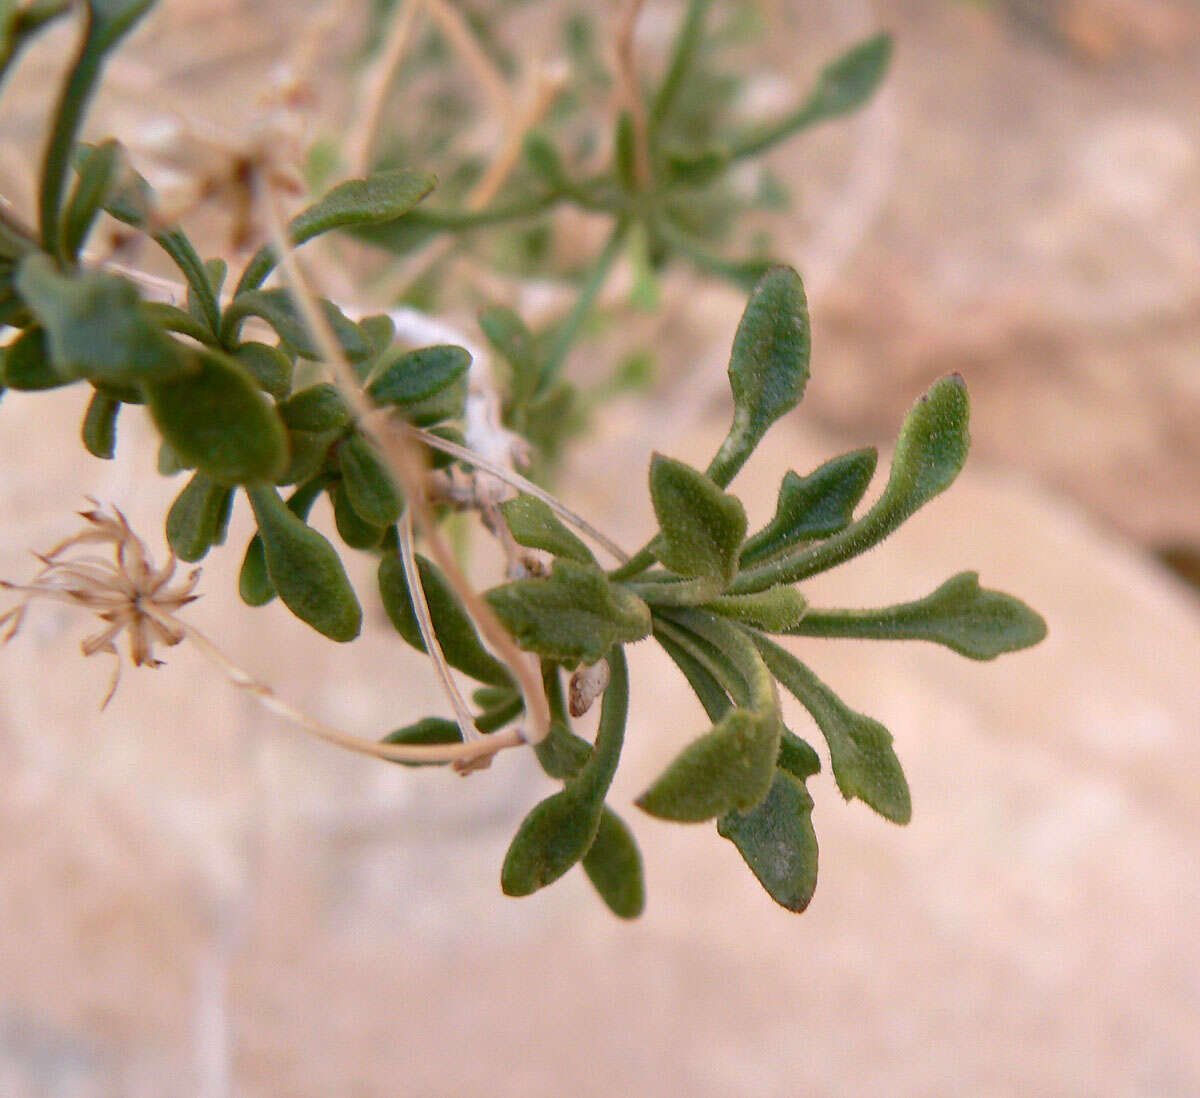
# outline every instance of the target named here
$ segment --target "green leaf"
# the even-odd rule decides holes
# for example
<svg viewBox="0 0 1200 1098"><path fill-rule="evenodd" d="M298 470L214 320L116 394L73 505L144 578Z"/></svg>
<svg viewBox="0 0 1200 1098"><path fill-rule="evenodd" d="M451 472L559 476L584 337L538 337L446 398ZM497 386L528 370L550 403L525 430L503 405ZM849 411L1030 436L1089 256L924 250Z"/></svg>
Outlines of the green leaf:
<svg viewBox="0 0 1200 1098"><path fill-rule="evenodd" d="M672 183L688 187L706 187L719 177L730 166L731 156L729 148L723 145L707 145L695 148L672 145L666 149L667 171Z"/></svg>
<svg viewBox="0 0 1200 1098"><path fill-rule="evenodd" d="M87 0L85 32L76 58L68 73L57 102L43 161L39 189L39 222L44 249L51 256L59 256L62 242L61 204L67 176L78 131L103 68L105 56L153 4L155 0Z"/></svg>
<svg viewBox="0 0 1200 1098"><path fill-rule="evenodd" d="M245 371L234 360L205 348L193 355L194 371L175 380L143 383L147 404L162 435L185 462L196 467L218 482L232 484L271 481L282 472L288 461L288 439L281 419Z"/></svg>
<svg viewBox="0 0 1200 1098"><path fill-rule="evenodd" d="M794 588L778 586L765 591L747 595L725 595L702 604L702 608L733 620L753 625L772 633L786 632L803 620L807 605L806 599Z"/></svg>
<svg viewBox="0 0 1200 1098"><path fill-rule="evenodd" d="M718 821L718 834L732 842L771 898L788 910L799 913L807 907L815 890L818 865L818 846L811 819L813 803L802 781L788 773L777 771L763 802L747 812L736 812L725 815Z"/></svg>
<svg viewBox="0 0 1200 1098"><path fill-rule="evenodd" d="M668 632L663 630L660 622L656 621L654 633L655 638L684 675L704 708L710 720L719 721L732 707L732 703L720 683L697 656Z"/></svg>
<svg viewBox="0 0 1200 1098"><path fill-rule="evenodd" d="M581 796L569 787L539 802L523 821L507 852L501 871L501 886L505 895L517 897L530 895L561 877L585 855L596 835L603 807Z"/></svg>
<svg viewBox="0 0 1200 1098"><path fill-rule="evenodd" d="M1024 603L1010 595L980 587L976 571L957 574L923 599L880 609L813 611L813 621L802 621L786 632L798 635L884 640L922 640L941 644L969 658L983 661L1037 644L1047 636L1045 620Z"/></svg>
<svg viewBox="0 0 1200 1098"><path fill-rule="evenodd" d="M116 441L116 424L121 402L104 390L97 389L90 400L82 427L81 436L86 449L95 456L102 459L110 459L114 456Z"/></svg>
<svg viewBox="0 0 1200 1098"><path fill-rule="evenodd" d="M372 355L378 355L388 348L395 336L395 325L390 316L384 313L368 315L359 320L358 325L362 333L372 348Z"/></svg>
<svg viewBox="0 0 1200 1098"><path fill-rule="evenodd" d="M418 427L429 427L451 419L459 419L463 418L468 388L468 377L464 374L455 381L423 400L402 407L404 418L411 424Z"/></svg>
<svg viewBox="0 0 1200 1098"><path fill-rule="evenodd" d="M624 919L633 919L641 915L645 905L645 892L642 859L630 829L613 811L604 807L595 837L582 862L584 870L598 894L613 913Z"/></svg>
<svg viewBox="0 0 1200 1098"><path fill-rule="evenodd" d="M230 346L235 340L242 323L247 317L255 316L267 322L285 342L304 358L318 362L324 357L316 340L311 334L289 291L282 288L246 291L237 295L226 309L221 324L222 342ZM338 343L350 362L366 359L371 353L372 348L356 325L352 323L336 305L326 299L321 299L320 307Z"/></svg>
<svg viewBox="0 0 1200 1098"><path fill-rule="evenodd" d="M178 345L140 311L138 292L127 279L97 271L69 276L60 275L49 257L39 254L24 259L17 276L18 290L46 332L51 356L56 367L66 375L119 384L174 377L182 373L184 358Z"/></svg>
<svg viewBox="0 0 1200 1098"><path fill-rule="evenodd" d="M334 385L326 381L298 391L279 404L278 411L287 427L292 430L317 433L341 431L351 426L352 417L343 399Z"/></svg>
<svg viewBox="0 0 1200 1098"><path fill-rule="evenodd" d="M920 399L907 418L899 438L888 483L879 499L862 518L825 540L809 548L797 550L743 572L732 586L733 593L746 593L782 583L791 583L824 571L858 555L884 539L917 510L949 486L963 466L969 447L969 402L963 378L955 374L937 381Z"/></svg>
<svg viewBox="0 0 1200 1098"><path fill-rule="evenodd" d="M30 326L22 331L11 343L1 349L4 381L8 388L18 391L38 391L56 388L72 383L76 379L63 373L51 362L46 334L40 327Z"/></svg>
<svg viewBox="0 0 1200 1098"><path fill-rule="evenodd" d="M736 570L737 553L746 531L746 516L742 504L733 496L724 492L709 478L685 464L655 453L650 466L650 490L661 533L652 546L655 556L668 568L681 576L717 580L724 584L731 580Z"/></svg>
<svg viewBox="0 0 1200 1098"><path fill-rule="evenodd" d="M263 343L250 341L241 343L233 352L233 356L254 379L260 388L279 401L286 399L291 389L293 367L291 360L279 349Z"/></svg>
<svg viewBox="0 0 1200 1098"><path fill-rule="evenodd" d="M200 561L219 540L232 499L231 488L216 483L201 472L196 472L170 507L166 521L166 536L172 550L182 561L191 562Z"/></svg>
<svg viewBox="0 0 1200 1098"><path fill-rule="evenodd" d="M772 267L755 287L736 331L728 371L734 404L734 418L728 434L706 472L720 487L728 484L773 423L800 402L808 378L811 343L808 309L804 289L798 273L788 267Z"/></svg>
<svg viewBox="0 0 1200 1098"><path fill-rule="evenodd" d="M336 551L324 537L301 520L284 504L273 487L258 485L247 488L263 542L268 577L286 606L301 620L332 640L343 642L354 639L361 630L362 612Z"/></svg>
<svg viewBox="0 0 1200 1098"><path fill-rule="evenodd" d="M893 50L893 39L884 32L857 44L823 70L808 106L809 114L826 119L858 109L874 94L887 71Z"/></svg>
<svg viewBox="0 0 1200 1098"><path fill-rule="evenodd" d="M759 712L743 708L733 708L711 730L689 744L635 803L650 815L679 822L701 822L734 810L746 811L760 803L767 794L773 777L782 725L776 712Z"/></svg>
<svg viewBox="0 0 1200 1098"><path fill-rule="evenodd" d="M365 178L348 180L335 186L318 201L293 218L289 226L292 241L297 246L317 236L330 231L354 226L392 221L404 215L433 190L437 180L431 174L404 168L375 172Z"/></svg>
<svg viewBox="0 0 1200 1098"><path fill-rule="evenodd" d="M352 433L338 445L337 454L343 477L343 484L348 501L363 521L380 528L386 528L397 521L403 509L403 497L390 472L372 444L360 434Z"/></svg>
<svg viewBox="0 0 1200 1098"><path fill-rule="evenodd" d="M911 818L911 799L908 784L892 746L892 736L879 722L851 710L802 663L785 650L761 636L753 636L754 640L773 675L810 712L828 743L835 780L845 799L860 798L882 816L899 824L907 824Z"/></svg>
<svg viewBox="0 0 1200 1098"><path fill-rule="evenodd" d="M290 460L282 473L274 479L277 485L304 484L322 472L327 463L332 446L341 436L341 431L311 432L288 429Z"/></svg>
<svg viewBox="0 0 1200 1098"><path fill-rule="evenodd" d="M592 746L588 741L571 732L565 721L557 720L551 722L547 736L533 748L542 768L548 776L565 781L577 774L591 756Z"/></svg>
<svg viewBox="0 0 1200 1098"><path fill-rule="evenodd" d="M517 407L523 407L536 391L541 369L536 338L518 314L511 309L501 306L490 306L479 313L478 322L485 337L495 350L505 359L512 371L509 396L510 402Z"/></svg>
<svg viewBox="0 0 1200 1098"><path fill-rule="evenodd" d="M777 764L779 769L786 771L802 781L820 772L821 768L820 758L814 748L807 742L784 727L782 734Z"/></svg>
<svg viewBox="0 0 1200 1098"><path fill-rule="evenodd" d="M628 711L628 674L622 649L615 647L609 656L611 679L603 700L595 747L587 763L558 793L539 803L524 819L508 850L501 872L502 891L511 897L528 895L558 879L587 853L599 830L606 795L615 771L623 741Z"/></svg>
<svg viewBox="0 0 1200 1098"><path fill-rule="evenodd" d="M407 213L435 187L436 179L430 174L402 168L375 173L363 179L348 180L335 186L318 201L293 218L289 225L289 234L293 245L298 246L317 236L333 230L385 223L395 220ZM238 283L235 295L259 288L279 260L274 249L267 244L255 254Z"/></svg>
<svg viewBox="0 0 1200 1098"><path fill-rule="evenodd" d="M366 386L368 395L378 404L408 406L427 400L448 387L465 375L470 365L471 356L464 348L452 345L436 345L408 351L397 351L374 368Z"/></svg>
<svg viewBox="0 0 1200 1098"><path fill-rule="evenodd" d="M211 327L211 334L216 337L219 333L219 310L218 299L228 273L228 265L223 259L215 258L202 263L202 267L207 287L207 293L188 283L187 292L187 310L194 318Z"/></svg>
<svg viewBox="0 0 1200 1098"><path fill-rule="evenodd" d="M549 552L555 555L585 564L596 564L595 558L584 542L575 535L555 514L545 502L527 494L522 494L499 505L515 541L520 545Z"/></svg>
<svg viewBox="0 0 1200 1098"><path fill-rule="evenodd" d="M485 597L521 648L573 665L578 662L595 663L616 643L629 643L645 637L650 631L650 609L625 587L610 583L599 567L558 558L549 577L513 582L490 590Z"/></svg>
<svg viewBox="0 0 1200 1098"><path fill-rule="evenodd" d="M442 571L432 562L418 555L416 561L434 629L445 656L450 665L480 682L511 689L513 682L509 669L484 647L473 623ZM401 561L393 545L381 558L377 574L380 596L389 619L405 641L420 651L426 652Z"/></svg>
<svg viewBox="0 0 1200 1098"><path fill-rule="evenodd" d="M779 490L776 512L770 523L748 540L742 550L740 561L742 567L748 567L802 541L827 537L842 530L851 522L854 507L860 502L874 473L878 452L872 447L842 455L827 462L803 478L790 471L785 474Z"/></svg>
<svg viewBox="0 0 1200 1098"><path fill-rule="evenodd" d="M267 572L266 557L261 536L256 533L248 544L239 575L239 595L246 604L255 607L267 604L276 597L276 591ZM317 478L301 486L286 501L287 507L302 521L306 520L313 504L325 486L325 478Z"/></svg>
<svg viewBox="0 0 1200 1098"><path fill-rule="evenodd" d="M425 745L452 744L461 742L462 736L460 729L456 722L445 718L435 717L426 717L414 723L396 730L384 737L381 742L386 744ZM415 762L408 762L397 760L401 765L414 766L445 765L441 763Z"/></svg>
<svg viewBox="0 0 1200 1098"><path fill-rule="evenodd" d="M853 111L863 105L876 91L889 67L893 46L892 37L887 34L879 34L858 44L824 68L812 93L800 107L781 118L755 126L747 133L731 141L732 155L737 158L756 155L803 129Z"/></svg>
<svg viewBox="0 0 1200 1098"><path fill-rule="evenodd" d="M386 534L386 527L369 523L360 516L349 500L345 485L340 481L330 486L329 492L333 508L336 529L343 542L349 547L362 550L375 548L380 544Z"/></svg>
<svg viewBox="0 0 1200 1098"><path fill-rule="evenodd" d="M117 175L123 151L119 143L109 140L86 151L77 164L78 176L66 205L63 220L63 250L68 258L74 259L83 245Z"/></svg>

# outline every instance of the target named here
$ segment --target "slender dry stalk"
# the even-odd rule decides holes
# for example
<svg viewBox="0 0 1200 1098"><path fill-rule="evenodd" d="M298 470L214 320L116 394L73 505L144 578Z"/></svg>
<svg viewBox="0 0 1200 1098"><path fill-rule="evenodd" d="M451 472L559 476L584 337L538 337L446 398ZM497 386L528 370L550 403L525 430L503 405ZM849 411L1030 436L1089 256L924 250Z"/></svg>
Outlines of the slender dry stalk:
<svg viewBox="0 0 1200 1098"><path fill-rule="evenodd" d="M480 211L494 199L520 162L525 138L529 132L541 122L566 83L567 70L558 65L548 67L536 64L530 81L531 91L525 96L525 107L512 117L506 128L504 144L464 200L466 210ZM436 264L452 251L457 242L453 236L444 235L432 241L403 262L397 271L377 282L372 291L378 300L389 303L401 298L408 289Z"/></svg>
<svg viewBox="0 0 1200 1098"><path fill-rule="evenodd" d="M429 14L435 21L454 49L458 52L492 101L494 107L506 123L516 114L516 108L504 74L498 69L481 47L473 32L458 8L447 0L421 0Z"/></svg>
<svg viewBox="0 0 1200 1098"><path fill-rule="evenodd" d="M157 668L164 664L154 653L157 644L171 647L188 640L236 686L249 692L264 708L315 737L355 753L391 761L409 763L450 763L462 771L485 765L496 752L525 742L517 729L456 744L428 745L383 744L355 736L310 716L281 699L272 688L235 663L205 634L178 616L179 611L198 597L194 593L201 571L195 568L182 583L172 584L177 562L172 553L164 566L157 569L144 544L118 509L108 514L93 500L93 509L80 513L87 526L44 553L36 555L44 567L28 585L0 581L0 586L23 595L19 603L0 617L0 641L7 642L16 637L31 602L38 600L61 602L94 613L104 624L100 631L85 638L80 647L85 657L108 653L118 661L102 707L108 704L117 689L123 664L117 642L125 633L134 665ZM113 551L113 560L77 549L105 545Z"/></svg>
<svg viewBox="0 0 1200 1098"><path fill-rule="evenodd" d="M634 140L634 169L639 187L643 189L649 185L651 174L649 151L648 126L646 110L637 75L634 41L636 27L643 5L643 0L626 0L616 25L613 44L621 98L630 115Z"/></svg>
<svg viewBox="0 0 1200 1098"><path fill-rule="evenodd" d="M541 688L540 673L531 659L517 647L485 601L474 590L462 572L453 553L433 518L424 490L424 466L420 455L412 451L416 440L407 432L380 429L371 413L374 408L345 357L304 276L287 236L273 195L265 179L254 182L272 242L280 257L280 268L301 313L320 348L335 383L359 421L361 428L378 447L398 485L402 488L419 532L425 538L431 553L481 633L499 657L511 668L521 689L530 726L524 736L525 743L537 744L548 734L550 722L549 710Z"/></svg>
<svg viewBox="0 0 1200 1098"><path fill-rule="evenodd" d="M399 65L413 37L421 7L421 0L402 0L402 10L394 17L383 45L364 73L360 84L358 118L346 141L345 156L351 175L364 176L369 169L371 157L391 88Z"/></svg>
<svg viewBox="0 0 1200 1098"><path fill-rule="evenodd" d="M599 544L621 564L631 559L624 550L580 515L569 508L551 494L518 473L490 460L474 451L422 429L413 429L413 434L431 448L439 450L477 467L515 488L544 502L557 514Z"/></svg>

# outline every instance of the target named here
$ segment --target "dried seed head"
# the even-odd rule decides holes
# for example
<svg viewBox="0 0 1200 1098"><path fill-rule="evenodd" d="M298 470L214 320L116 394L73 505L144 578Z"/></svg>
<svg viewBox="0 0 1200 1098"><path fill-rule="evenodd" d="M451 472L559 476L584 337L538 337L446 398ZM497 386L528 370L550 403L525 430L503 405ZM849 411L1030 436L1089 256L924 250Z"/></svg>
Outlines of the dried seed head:
<svg viewBox="0 0 1200 1098"><path fill-rule="evenodd" d="M39 598L62 602L91 611L105 623L100 630L84 639L81 646L84 657L105 653L117 658L113 679L102 706L106 706L114 694L120 678L122 659L115 642L123 632L129 635L129 654L135 666L159 667L163 663L155 656L154 647L157 643L169 647L179 644L187 634L186 626L175 617L176 612L199 596L193 595L201 570L193 570L185 581L171 586L177 563L173 553L162 569L156 568L143 542L135 535L123 514L114 507L110 515L93 499L93 509L79 513L88 525L38 557L44 568L29 584L19 585L0 580L0 587L23 593L24 599L0 618L0 626L7 626L1 639L5 643L18 633L29 603ZM96 545L111 547L113 560L79 549Z"/></svg>

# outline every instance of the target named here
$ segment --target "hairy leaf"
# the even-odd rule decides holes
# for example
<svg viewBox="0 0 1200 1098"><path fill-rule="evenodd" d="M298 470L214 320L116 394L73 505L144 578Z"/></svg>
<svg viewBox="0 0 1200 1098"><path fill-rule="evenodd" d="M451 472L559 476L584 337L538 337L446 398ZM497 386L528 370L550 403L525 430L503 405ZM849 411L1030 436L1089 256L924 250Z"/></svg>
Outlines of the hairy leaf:
<svg viewBox="0 0 1200 1098"><path fill-rule="evenodd" d="M740 557L741 567L747 567L792 546L798 542L827 537L845 528L851 522L853 510L867 489L877 463L877 451L872 447L843 455L826 463L804 478L790 471L784 477L780 487L775 515L763 529L747 540Z"/></svg>
<svg viewBox="0 0 1200 1098"><path fill-rule="evenodd" d="M605 807L594 839L583 859L583 867L594 888L612 912L621 918L632 919L641 915L645 905L645 892L642 859L631 831L616 813Z"/></svg>
<svg viewBox="0 0 1200 1098"><path fill-rule="evenodd" d="M172 551L185 562L195 562L201 560L221 537L225 520L232 498L232 491L229 487L215 483L202 472L196 472L173 502L166 519L166 536Z"/></svg>
<svg viewBox="0 0 1200 1098"><path fill-rule="evenodd" d="M452 744L461 742L462 734L456 721L438 717L427 717L396 730L384 737L381 742L387 744L420 745L429 745ZM437 762L408 762L399 760L401 765L412 766L445 765Z"/></svg>
<svg viewBox="0 0 1200 1098"><path fill-rule="evenodd" d="M777 633L789 630L802 620L807 604L805 599L795 588L778 586L765 591L746 595L725 595L703 604L703 608L728 618L760 627L768 632Z"/></svg>
<svg viewBox="0 0 1200 1098"><path fill-rule="evenodd" d="M708 477L683 463L656 453L650 466L650 492L661 532L652 545L653 553L666 567L682 576L730 582L736 569L737 554L746 530L746 518L743 506L734 496L724 492Z"/></svg>
<svg viewBox="0 0 1200 1098"><path fill-rule="evenodd" d="M798 635L895 640L922 640L942 644L971 659L986 660L1034 645L1046 637L1047 629L1044 619L1023 602L1002 592L980 588L976 571L957 574L924 599L879 609L814 611L812 621L803 620L787 632Z"/></svg>
<svg viewBox="0 0 1200 1098"><path fill-rule="evenodd" d="M414 405L429 399L463 377L470 366L471 356L464 348L452 345L435 345L407 351L396 351L374 367L366 386L368 394L375 402L383 405L402 406Z"/></svg>
<svg viewBox="0 0 1200 1098"><path fill-rule="evenodd" d="M267 572L266 558L261 535L256 533L248 544L239 575L239 595L248 606L262 606L276 598L276 591ZM317 478L301 486L286 500L286 506L302 521L306 520L313 504L325 487L324 478Z"/></svg>
<svg viewBox="0 0 1200 1098"><path fill-rule="evenodd" d="M769 269L755 287L736 331L728 371L734 404L734 418L728 434L706 472L721 487L729 483L773 423L800 402L808 378L811 341L807 302L800 276L791 268L779 266Z"/></svg>
<svg viewBox="0 0 1200 1098"><path fill-rule="evenodd" d="M234 341L243 321L248 317L255 316L267 322L283 340L302 357L316 361L323 357L318 343L309 330L289 291L285 287L267 290L254 290L241 293L226 307L221 326L222 341L228 345ZM338 343L348 359L353 362L369 357L372 349L357 326L332 302L322 298L320 307Z"/></svg>
<svg viewBox="0 0 1200 1098"><path fill-rule="evenodd" d="M549 552L555 555L586 564L595 564L595 558L584 542L579 538L558 518L550 507L541 500L525 493L502 503L500 507L514 540L520 545Z"/></svg>
<svg viewBox="0 0 1200 1098"><path fill-rule="evenodd" d="M142 383L147 403L161 434L181 458L220 483L246 484L258 481L273 481L284 469L288 461L288 441L283 422L250 377L233 359L204 348L192 355L193 371L176 379Z"/></svg>
<svg viewBox="0 0 1200 1098"><path fill-rule="evenodd" d="M273 487L252 486L247 489L262 538L269 579L286 606L300 619L332 640L343 642L354 639L361 630L362 611L336 551L324 537L296 516L282 501Z"/></svg>
<svg viewBox="0 0 1200 1098"><path fill-rule="evenodd" d="M764 799L772 781L781 731L778 713L736 708L731 710L706 734L689 744L636 802L644 811L659 818L683 822L701 822L734 810L748 811Z"/></svg>
<svg viewBox="0 0 1200 1098"><path fill-rule="evenodd" d="M367 523L384 529L396 522L403 509L403 497L390 472L372 444L360 434L354 432L338 445L337 453L347 499L359 516Z"/></svg>
<svg viewBox="0 0 1200 1098"><path fill-rule="evenodd" d="M811 820L813 802L801 780L789 773L776 771L766 798L760 804L746 812L733 812L722 817L718 823L718 833L732 842L769 895L784 908L799 913L807 907L813 895L817 880L818 846Z"/></svg>
<svg viewBox="0 0 1200 1098"><path fill-rule="evenodd" d="M885 491L866 514L841 531L809 548L797 550L743 572L733 584L733 593L746 593L782 583L791 583L826 570L858 555L884 539L917 510L949 486L963 466L969 446L969 401L962 378L953 374L936 382L911 411L902 428Z"/></svg>
<svg viewBox="0 0 1200 1098"><path fill-rule="evenodd" d="M55 388L70 384L76 379L60 371L51 360L45 332L39 326L26 327L10 344L1 348L4 381L7 387L17 391L37 391Z"/></svg>
<svg viewBox="0 0 1200 1098"><path fill-rule="evenodd" d="M351 425L352 418L344 401L332 383L322 382L298 391L279 404L278 409L283 421L290 429L317 433L343 430Z"/></svg>
<svg viewBox="0 0 1200 1098"><path fill-rule="evenodd" d="M185 368L185 359L177 345L139 310L139 295L129 280L99 271L75 275L60 275L47 255L32 255L23 261L17 276L18 289L46 332L50 353L56 368L66 375L119 384L178 377Z"/></svg>
<svg viewBox="0 0 1200 1098"><path fill-rule="evenodd" d="M267 344L252 341L241 343L232 354L263 390L278 400L284 400L290 392L293 368L291 360L280 350Z"/></svg>
<svg viewBox="0 0 1200 1098"><path fill-rule="evenodd" d="M417 555L418 572L429 609L434 629L449 665L479 681L506 688L512 688L512 676L505 665L494 657L483 645L472 621L442 571L433 562ZM393 546L381 556L377 576L381 599L390 621L406 642L422 652L426 652L401 561Z"/></svg>
<svg viewBox="0 0 1200 1098"><path fill-rule="evenodd" d="M94 456L103 459L110 459L114 456L116 441L116 425L121 403L109 393L100 389L96 389L89 403L82 426L81 435L86 449Z"/></svg>
<svg viewBox="0 0 1200 1098"><path fill-rule="evenodd" d="M911 820L911 799L907 781L892 746L892 735L877 721L851 710L802 663L785 650L760 635L753 638L775 678L809 710L828 743L835 780L845 799L859 798L886 818L901 825Z"/></svg>
<svg viewBox="0 0 1200 1098"><path fill-rule="evenodd" d="M601 658L614 643L627 643L641 639L650 632L650 613L648 607L625 587L610 583L599 567L558 558L549 577L513 582L490 590L485 597L520 646L537 654L573 664L582 661L591 663Z"/></svg>
<svg viewBox="0 0 1200 1098"><path fill-rule="evenodd" d="M595 747L588 761L560 792L542 801L526 816L508 849L501 873L502 891L511 896L528 895L558 879L587 853L599 829L606 795L618 762L628 713L628 674L622 649L615 647L609 655L611 678L603 700Z"/></svg>

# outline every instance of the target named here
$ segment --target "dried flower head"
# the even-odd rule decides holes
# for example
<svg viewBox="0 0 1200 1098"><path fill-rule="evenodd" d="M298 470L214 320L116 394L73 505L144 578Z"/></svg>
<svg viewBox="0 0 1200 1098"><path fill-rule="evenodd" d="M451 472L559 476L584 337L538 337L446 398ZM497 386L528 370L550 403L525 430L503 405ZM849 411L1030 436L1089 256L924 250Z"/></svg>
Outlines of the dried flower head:
<svg viewBox="0 0 1200 1098"><path fill-rule="evenodd" d="M0 586L25 595L19 604L0 617L4 643L18 633L29 603L40 597L91 610L105 623L103 628L84 639L81 646L84 657L104 653L116 656L116 669L102 706L109 703L119 682L123 661L116 643L122 632L128 632L130 656L135 666L157 667L163 663L154 654L154 646L160 643L169 647L179 644L187 634L187 627L174 616L182 607L198 598L193 593L201 572L194 569L185 581L171 585L177 563L174 553L162 568L156 568L144 543L134 533L124 515L114 507L110 515L93 499L93 509L79 513L88 525L44 554L35 553L44 568L29 584L19 585L0 580ZM112 561L95 553L77 551L95 545L112 547Z"/></svg>

